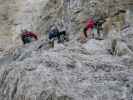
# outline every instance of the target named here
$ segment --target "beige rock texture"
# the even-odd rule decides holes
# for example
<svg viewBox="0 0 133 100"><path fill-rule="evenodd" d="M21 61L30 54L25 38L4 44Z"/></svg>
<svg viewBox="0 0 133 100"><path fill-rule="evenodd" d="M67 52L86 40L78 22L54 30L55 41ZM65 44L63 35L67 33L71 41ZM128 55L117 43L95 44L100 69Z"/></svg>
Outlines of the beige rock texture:
<svg viewBox="0 0 133 100"><path fill-rule="evenodd" d="M0 68L0 100L132 100L133 98L133 18L132 20L133 12L132 0L65 0L0 0ZM110 31L107 30L106 33L102 33L104 38L100 40L98 39L88 39L87 43L81 44L78 39L85 25L87 19L91 16L111 16L120 9L126 10L125 19L125 23L123 27L129 26L122 30L118 29L120 24L114 22L118 21L113 16L112 20L114 20ZM47 32L49 28L52 24L56 24L61 29L65 29L69 35L70 41L65 42L59 44L55 42L55 48L49 48L47 37ZM39 37L39 40L29 44L25 45L21 45L21 40L17 37L20 33L21 29L27 29L34 32L38 33Z"/></svg>
<svg viewBox="0 0 133 100"><path fill-rule="evenodd" d="M74 34L79 34L83 29L85 22L89 17L90 16L104 16L111 15L116 12L120 9L132 9L132 0L125 0L127 1L119 0L85 0L87 1L79 0L22 0L0 0L0 9L1 7L0 14L0 31L1 41L3 34L8 40L12 40L12 36L13 37L13 41L15 40L18 34L20 34L22 28L23 29L27 29L31 31L35 32L39 34L46 34L47 31L50 25L54 23L58 25L62 28L63 27L67 30L69 34L73 35ZM133 17L132 16L128 16L127 20L128 19ZM130 10L126 13L128 13L132 12L132 10ZM6 43L7 40L4 39Z"/></svg>

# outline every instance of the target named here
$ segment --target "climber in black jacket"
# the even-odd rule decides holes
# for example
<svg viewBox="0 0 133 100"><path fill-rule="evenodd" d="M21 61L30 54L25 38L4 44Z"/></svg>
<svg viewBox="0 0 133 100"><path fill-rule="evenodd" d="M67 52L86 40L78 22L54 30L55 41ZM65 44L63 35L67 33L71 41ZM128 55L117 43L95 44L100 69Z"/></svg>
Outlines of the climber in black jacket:
<svg viewBox="0 0 133 100"><path fill-rule="evenodd" d="M60 30L56 27L58 26L53 26L48 33L48 37L51 44L52 42L52 45L54 45L54 40L57 39L59 44L60 42L61 44L64 40L68 40L66 38L66 31L65 30L61 31L58 31ZM63 40L62 41L61 36L63 36ZM54 46L52 46L52 47L53 47Z"/></svg>

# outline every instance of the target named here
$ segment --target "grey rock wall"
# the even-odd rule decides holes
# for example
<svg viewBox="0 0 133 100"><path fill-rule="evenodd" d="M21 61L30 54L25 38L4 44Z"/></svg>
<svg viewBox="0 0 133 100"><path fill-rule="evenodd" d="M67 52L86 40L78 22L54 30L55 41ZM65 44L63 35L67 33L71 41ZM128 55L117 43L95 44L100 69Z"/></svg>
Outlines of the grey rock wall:
<svg viewBox="0 0 133 100"><path fill-rule="evenodd" d="M107 32L108 36L102 40L90 39L84 44L79 43L77 40L79 33L81 32L85 22L89 16L96 15L108 15L116 11L120 7L126 10L129 6L124 3L128 3L128 0L124 1L108 0L91 1L91 0L53 0L25 0L21 1L16 1L10 4L16 5L15 8L18 8L16 13L11 13L13 20L14 25L11 24L11 31L15 33L19 33L21 29L26 28L34 31L39 33L46 34L48 27L54 23L58 25L67 29L67 31L70 35L70 41L62 44L55 43L55 48L49 48L46 40L45 39L37 41L27 45L14 48L10 48L9 51L0 54L0 100L132 100L133 98L133 42L132 44L133 36L133 27L131 26L124 30L120 32L116 32L114 28L112 32L108 33ZM0 2L8 4L9 0L1 0ZM114 52L112 56L112 47L115 47ZM132 15L131 13L126 15ZM0 24L4 26L6 24ZM73 35L76 38L72 38ZM41 46L42 44L42 48L38 48ZM0 12L0 16L2 15Z"/></svg>
<svg viewBox="0 0 133 100"><path fill-rule="evenodd" d="M132 94L133 82L132 78L133 76L133 54L132 50L127 46L130 45L126 40L122 41L118 40L116 47L117 52L116 55L111 55L109 51L108 51L111 47L110 39L100 40L91 39L86 44L81 44L75 40L70 40L69 42L62 44L55 44L55 48L48 48L46 40L41 41L41 40L22 47L17 48L10 53L0 58L0 99L3 100L132 100L133 92ZM132 26L125 32L121 33L125 39L129 39L128 35L132 33ZM41 44L45 44L40 48L39 48Z"/></svg>

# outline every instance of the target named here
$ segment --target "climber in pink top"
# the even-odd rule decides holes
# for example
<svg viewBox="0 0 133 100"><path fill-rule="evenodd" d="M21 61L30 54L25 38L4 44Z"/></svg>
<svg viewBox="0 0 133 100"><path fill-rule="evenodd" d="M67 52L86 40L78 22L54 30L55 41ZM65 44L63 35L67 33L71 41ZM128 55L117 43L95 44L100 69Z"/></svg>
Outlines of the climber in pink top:
<svg viewBox="0 0 133 100"><path fill-rule="evenodd" d="M95 21L91 18L89 18L86 24L86 27L84 29L84 34L87 39L88 35L87 37L87 31L90 31L91 32L95 26Z"/></svg>

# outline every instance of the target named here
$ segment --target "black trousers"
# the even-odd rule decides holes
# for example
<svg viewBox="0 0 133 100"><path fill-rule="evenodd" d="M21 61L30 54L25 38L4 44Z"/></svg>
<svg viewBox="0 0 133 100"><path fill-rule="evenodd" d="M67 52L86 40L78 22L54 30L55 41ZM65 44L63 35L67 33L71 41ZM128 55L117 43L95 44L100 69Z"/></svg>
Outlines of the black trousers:
<svg viewBox="0 0 133 100"><path fill-rule="evenodd" d="M86 38L88 37L87 34L87 27L85 27L83 31L84 34Z"/></svg>
<svg viewBox="0 0 133 100"><path fill-rule="evenodd" d="M60 37L63 36L67 35L66 34L66 31L61 31L61 33L60 31L58 35L57 33L57 37L58 41L61 41Z"/></svg>

